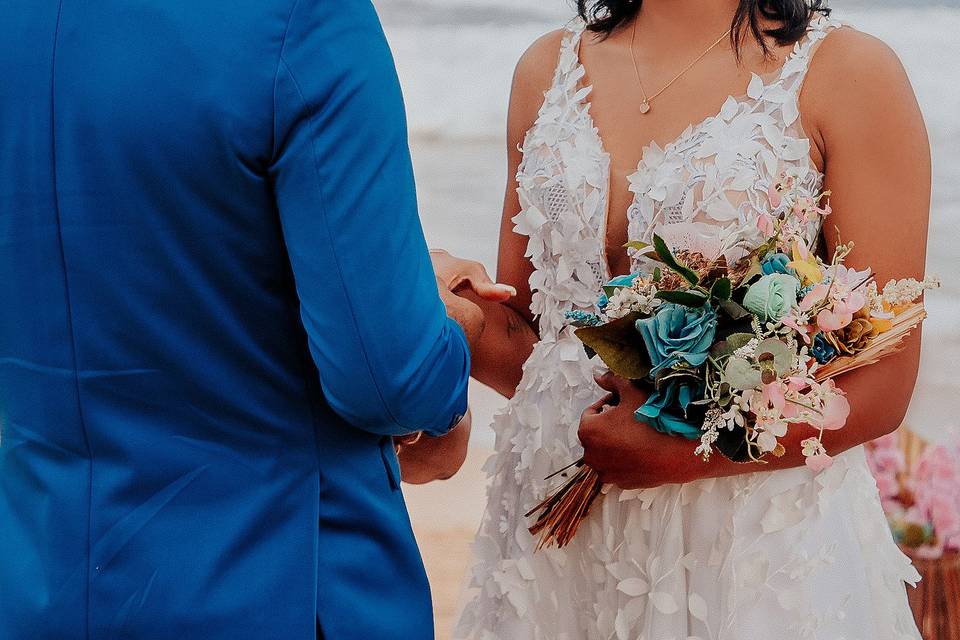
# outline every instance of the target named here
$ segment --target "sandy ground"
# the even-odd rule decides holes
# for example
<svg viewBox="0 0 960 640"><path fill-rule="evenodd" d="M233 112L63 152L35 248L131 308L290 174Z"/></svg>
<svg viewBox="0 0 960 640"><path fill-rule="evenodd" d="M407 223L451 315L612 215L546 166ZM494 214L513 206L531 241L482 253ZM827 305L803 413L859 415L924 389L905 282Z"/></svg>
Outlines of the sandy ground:
<svg viewBox="0 0 960 640"><path fill-rule="evenodd" d="M456 620L461 595L471 560L470 546L479 523L485 502L485 475L480 469L489 456L489 451L473 450L469 456L461 473L451 480L420 487L406 487L404 491L433 592L437 640L448 640Z"/></svg>
<svg viewBox="0 0 960 640"><path fill-rule="evenodd" d="M470 405L473 413L474 427L470 452L462 470L453 479L422 486L405 485L404 492L433 592L437 636L438 640L449 640L455 622L471 560L471 545L484 510L487 479L482 467L491 454L492 442L488 426L493 421L493 415L504 406L506 400L481 384L471 381Z"/></svg>

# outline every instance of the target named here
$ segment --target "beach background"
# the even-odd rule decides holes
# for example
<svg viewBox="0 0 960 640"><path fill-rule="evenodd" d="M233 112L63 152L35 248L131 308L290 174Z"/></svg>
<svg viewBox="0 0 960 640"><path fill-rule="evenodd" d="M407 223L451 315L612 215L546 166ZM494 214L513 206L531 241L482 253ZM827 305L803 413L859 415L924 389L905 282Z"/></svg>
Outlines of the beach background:
<svg viewBox="0 0 960 640"><path fill-rule="evenodd" d="M513 68L523 51L539 36L566 23L574 14L567 0L375 0L395 56L406 99L412 147L425 232L431 245L483 262L494 273L502 201L506 179L504 127ZM920 381L906 423L930 440L941 440L960 423L960 323L960 280L954 276L960 263L960 29L960 1L833 0L836 17L883 39L898 52L911 77L928 125L934 157L934 187L928 265L929 272L944 277L945 287L927 297L931 318L927 321ZM489 425L494 413L503 407L505 399L476 383L470 392L474 418L471 454L462 473L452 480L424 487L407 487L406 495L434 591L439 639L449 638L470 558L469 546L483 511L486 479L480 470L495 441Z"/></svg>

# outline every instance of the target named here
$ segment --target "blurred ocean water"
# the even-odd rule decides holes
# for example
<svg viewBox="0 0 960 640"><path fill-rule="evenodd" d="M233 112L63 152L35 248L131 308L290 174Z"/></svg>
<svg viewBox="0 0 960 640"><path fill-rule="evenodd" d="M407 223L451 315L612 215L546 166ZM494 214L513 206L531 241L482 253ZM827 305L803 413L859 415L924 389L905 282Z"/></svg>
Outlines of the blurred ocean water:
<svg viewBox="0 0 960 640"><path fill-rule="evenodd" d="M493 272L506 172L503 136L512 71L520 55L537 37L566 23L574 14L566 0L375 0L393 49L405 94L425 230L431 244L484 262ZM945 288L928 296L930 319L926 325L923 370L907 423L934 439L949 426L960 424L960 261L960 1L833 0L836 17L881 38L898 52L911 77L928 125L934 156L934 192L928 270L944 278Z"/></svg>

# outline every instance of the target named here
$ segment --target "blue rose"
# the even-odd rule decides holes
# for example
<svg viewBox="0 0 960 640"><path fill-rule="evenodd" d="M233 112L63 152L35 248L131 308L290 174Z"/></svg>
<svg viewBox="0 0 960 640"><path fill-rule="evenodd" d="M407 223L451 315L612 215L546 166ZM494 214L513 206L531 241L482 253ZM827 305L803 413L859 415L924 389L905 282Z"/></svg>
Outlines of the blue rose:
<svg viewBox="0 0 960 640"><path fill-rule="evenodd" d="M811 349L811 353L818 363L822 365L831 361L837 354L836 349L825 338L822 333L818 333L815 337Z"/></svg>
<svg viewBox="0 0 960 640"><path fill-rule="evenodd" d="M690 416L692 402L703 398L704 390L702 383L686 380L668 380L661 383L660 388L654 391L645 404L635 412L635 416L637 420L648 424L660 432L668 435L679 436L692 440L698 439L701 435L702 415Z"/></svg>
<svg viewBox="0 0 960 640"><path fill-rule="evenodd" d="M762 274L769 275L776 273L796 276L796 270L787 266L791 259L785 253L775 253L766 257L761 264Z"/></svg>
<svg viewBox="0 0 960 640"><path fill-rule="evenodd" d="M614 277L604 287L630 287L636 279L641 275L637 273L635 274L631 274Z"/></svg>
<svg viewBox="0 0 960 640"><path fill-rule="evenodd" d="M695 368L701 366L706 360L715 337L717 325L717 318L715 310L708 306L695 309L676 304L663 304L652 317L637 320L635 327L643 338L652 366L650 377L654 378L660 371L671 368L682 362Z"/></svg>

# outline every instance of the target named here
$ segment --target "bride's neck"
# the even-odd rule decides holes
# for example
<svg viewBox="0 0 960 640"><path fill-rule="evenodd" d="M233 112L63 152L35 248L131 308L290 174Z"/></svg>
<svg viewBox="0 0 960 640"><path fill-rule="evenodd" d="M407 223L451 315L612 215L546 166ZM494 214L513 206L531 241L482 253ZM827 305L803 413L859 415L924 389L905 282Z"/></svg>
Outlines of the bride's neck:
<svg viewBox="0 0 960 640"><path fill-rule="evenodd" d="M729 27L739 4L739 0L643 0L637 19L639 28L671 37L681 33L686 37L695 39L715 37Z"/></svg>

